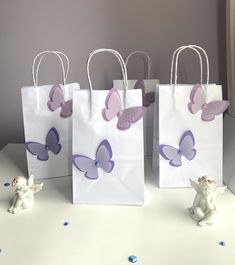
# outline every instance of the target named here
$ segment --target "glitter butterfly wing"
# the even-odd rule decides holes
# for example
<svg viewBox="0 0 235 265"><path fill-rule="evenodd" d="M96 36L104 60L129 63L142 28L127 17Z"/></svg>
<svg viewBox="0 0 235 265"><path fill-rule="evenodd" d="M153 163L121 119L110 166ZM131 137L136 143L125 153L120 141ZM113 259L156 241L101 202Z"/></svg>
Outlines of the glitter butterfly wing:
<svg viewBox="0 0 235 265"><path fill-rule="evenodd" d="M26 143L26 147L29 152L34 155L36 155L38 160L45 161L49 159L48 150L49 152L49 150L55 154L57 154L59 153L61 149L61 145L59 143L59 135L56 129L54 127L50 129L46 137L46 143L45 145L37 142L28 142Z"/></svg>
<svg viewBox="0 0 235 265"><path fill-rule="evenodd" d="M202 111L202 120L205 121L210 121L214 120L216 115L219 115L223 113L229 106L229 102L225 100L219 100L217 101L213 101L207 104L203 110Z"/></svg>
<svg viewBox="0 0 235 265"><path fill-rule="evenodd" d="M194 114L201 110L202 112L201 119L204 121L210 121L214 120L216 115L220 115L221 114L228 108L229 104L229 102L224 100L219 100L206 103L204 89L198 84L193 86L190 96L190 101L188 105L188 108L191 113Z"/></svg>
<svg viewBox="0 0 235 265"><path fill-rule="evenodd" d="M144 107L134 107L128 108L124 110L121 109L121 99L117 89L113 88L109 91L109 92L106 98L105 104L106 108L105 107L102 111L103 118L107 121L109 121L116 117L117 115L118 119L117 128L121 130L125 130L130 128L131 124L136 122L143 117L146 110L146 108Z"/></svg>
<svg viewBox="0 0 235 265"><path fill-rule="evenodd" d="M195 157L196 153L196 151L194 148L195 144L195 140L193 135L191 131L186 131L183 135L180 141L179 148L179 149L176 148L169 145L159 145L159 152L164 159L169 160L170 165L175 166L173 167L178 167L182 165L182 161L181 158L183 155L186 159L191 160Z"/></svg>
<svg viewBox="0 0 235 265"><path fill-rule="evenodd" d="M136 107L131 107L123 110L121 114L118 118L117 128L121 130L125 130L130 128L132 123L135 123L141 119L144 115L146 111L146 109L145 107L135 106Z"/></svg>
<svg viewBox="0 0 235 265"><path fill-rule="evenodd" d="M109 121L116 117L121 110L121 99L117 89L113 88L109 91L109 92L106 98L105 103L105 107L102 111L103 118L107 121Z"/></svg>
<svg viewBox="0 0 235 265"><path fill-rule="evenodd" d="M60 86L58 85L54 85L51 90L49 96L50 100L48 103L48 107L51 111L55 111L57 108L61 107L60 117L68 117L72 115L72 100L64 101L64 97L63 92Z"/></svg>
<svg viewBox="0 0 235 265"><path fill-rule="evenodd" d="M98 168L102 168L106 173L110 173L113 170L114 166L114 161L111 160L112 156L112 150L110 145L108 141L107 140L103 140L98 147L96 153L96 159L94 160L88 157L80 155L73 155L73 162L78 169L83 172L85 172L85 176L90 179L96 179L99 177L98 172Z"/></svg>

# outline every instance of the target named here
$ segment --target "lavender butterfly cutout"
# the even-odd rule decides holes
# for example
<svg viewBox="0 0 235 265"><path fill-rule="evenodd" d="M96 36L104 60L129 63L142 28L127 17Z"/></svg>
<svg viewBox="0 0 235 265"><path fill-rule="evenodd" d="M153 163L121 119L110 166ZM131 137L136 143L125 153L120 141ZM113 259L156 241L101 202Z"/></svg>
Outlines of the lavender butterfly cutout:
<svg viewBox="0 0 235 265"><path fill-rule="evenodd" d="M182 165L182 156L184 156L187 160L191 160L195 157L196 153L196 149L194 149L195 144L195 140L193 135L191 131L190 130L186 131L181 138L179 145L179 149L172 146L168 145L159 145L159 152L161 156L165 159L170 161L169 164L175 167L178 167Z"/></svg>
<svg viewBox="0 0 235 265"><path fill-rule="evenodd" d="M26 147L28 151L32 154L37 156L37 159L43 161L47 161L49 158L49 151L50 151L55 154L57 154L60 152L61 148L61 144L59 144L60 137L57 131L54 127L52 127L47 134L46 139L46 144L44 144L36 142L26 142Z"/></svg>
<svg viewBox="0 0 235 265"><path fill-rule="evenodd" d="M143 80L137 80L135 84L134 89L140 89L142 90L142 94L143 106L147 107L151 104L155 102L155 94L154 92L150 92L146 93L145 91L145 87L144 82Z"/></svg>
<svg viewBox="0 0 235 265"><path fill-rule="evenodd" d="M122 105L120 96L118 90L114 88L112 88L109 92L106 98L105 105L106 106L102 111L103 118L107 121L109 121L116 117L118 118L117 128L121 130L126 130L130 128L132 123L135 123L141 119L144 115L146 111L146 108L141 106L136 106L132 107L122 110Z"/></svg>
<svg viewBox="0 0 235 265"><path fill-rule="evenodd" d="M85 176L89 179L96 179L100 176L98 170L99 168L103 169L106 173L109 173L113 170L114 166L114 162L115 161L111 160L112 156L112 150L110 145L108 141L107 140L103 140L99 145L96 152L95 158L94 160L86 156L80 155L73 155L72 158L74 164L80 171L85 172Z"/></svg>
<svg viewBox="0 0 235 265"><path fill-rule="evenodd" d="M219 115L223 113L229 106L229 101L223 100L212 101L208 103L206 101L206 97L203 89L201 85L197 84L195 85L194 85L191 91L190 97L190 101L188 104L188 108L191 113L194 114L201 110L202 111L201 118L203 121L207 121L208 122L214 120L216 115Z"/></svg>
<svg viewBox="0 0 235 265"><path fill-rule="evenodd" d="M54 111L60 107L61 107L60 116L64 118L69 117L72 115L72 99L68 100L69 101L64 101L64 95L62 89L59 85L54 85L51 90L49 95L50 101L48 101L48 108L52 111Z"/></svg>

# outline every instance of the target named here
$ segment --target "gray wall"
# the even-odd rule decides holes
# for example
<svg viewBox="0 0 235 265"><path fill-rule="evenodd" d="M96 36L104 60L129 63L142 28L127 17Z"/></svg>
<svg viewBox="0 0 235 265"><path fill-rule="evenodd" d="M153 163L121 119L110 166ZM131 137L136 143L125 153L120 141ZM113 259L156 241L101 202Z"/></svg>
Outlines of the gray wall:
<svg viewBox="0 0 235 265"><path fill-rule="evenodd" d="M0 0L0 135L0 148L9 142L23 142L23 131L20 88L32 84L31 67L33 57L40 51L47 49L60 50L64 52L70 57L71 69L68 80L72 82L78 80L82 88L87 87L85 65L88 53L93 49L104 47L117 49L125 56L133 50L144 50L149 52L153 63L152 77L159 77L162 83L169 82L170 61L172 53L178 46L191 43L200 45L208 51L211 67L211 82L221 82L226 85L225 52L225 30L224 26L225 16L225 0L207 0L82 0ZM110 88L112 79L120 78L120 70L116 61L109 55L97 55L92 64L92 79L96 88ZM199 81L198 61L188 51L182 58L180 66L181 81L190 83ZM40 84L60 82L61 74L56 59L50 56L44 62L40 72L39 80ZM140 59L136 58L129 65L129 78L140 78L144 70Z"/></svg>

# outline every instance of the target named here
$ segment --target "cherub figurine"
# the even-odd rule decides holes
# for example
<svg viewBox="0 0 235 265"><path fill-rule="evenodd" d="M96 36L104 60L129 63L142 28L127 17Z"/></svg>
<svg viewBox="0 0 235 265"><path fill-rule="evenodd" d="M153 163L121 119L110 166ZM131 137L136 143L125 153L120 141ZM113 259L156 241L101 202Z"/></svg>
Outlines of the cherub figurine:
<svg viewBox="0 0 235 265"><path fill-rule="evenodd" d="M32 208L34 203L34 193L38 192L42 189L43 183L39 184L34 184L34 176L32 175L26 180L23 176L19 176L15 177L12 183L12 187L14 188L16 193L11 207L8 211L13 214L15 214L19 213L23 210Z"/></svg>
<svg viewBox="0 0 235 265"><path fill-rule="evenodd" d="M199 226L210 225L214 224L218 216L217 210L216 207L216 198L218 194L224 193L224 192L227 187L228 186L221 187L217 187L215 181L212 177L208 176L202 176L202 177L198 179L198 182L190 180L190 182L191 186L195 189L197 193L194 200L193 205L189 210L191 214L193 219L197 221Z"/></svg>

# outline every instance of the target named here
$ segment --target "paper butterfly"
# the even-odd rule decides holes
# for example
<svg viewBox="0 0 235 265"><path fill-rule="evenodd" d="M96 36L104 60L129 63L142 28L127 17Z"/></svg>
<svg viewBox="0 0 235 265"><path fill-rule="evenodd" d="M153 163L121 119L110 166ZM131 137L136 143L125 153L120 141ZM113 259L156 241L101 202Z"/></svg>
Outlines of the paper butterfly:
<svg viewBox="0 0 235 265"><path fill-rule="evenodd" d="M107 121L109 121L116 117L118 118L117 128L121 130L125 130L130 128L131 127L131 123L135 123L141 119L144 115L146 108L141 106L136 106L132 107L122 110L122 105L120 96L118 90L114 88L112 88L109 92L106 98L105 104L106 108L105 107L102 111L103 118Z"/></svg>
<svg viewBox="0 0 235 265"><path fill-rule="evenodd" d="M60 137L57 131L54 127L52 127L47 134L46 139L46 144L44 144L36 142L26 142L26 147L29 152L34 155L36 155L38 160L45 161L49 159L49 156L48 151L50 151L55 154L57 154L60 152L61 148L61 144L59 144Z"/></svg>
<svg viewBox="0 0 235 265"><path fill-rule="evenodd" d="M159 145L159 152L164 159L169 160L170 160L169 164L175 167L178 167L182 165L182 157L183 155L186 159L191 160L195 157L196 153L196 151L194 148L195 144L195 140L193 135L191 131L187 130L183 135L181 139L179 144L179 148L176 148L172 146L168 145Z"/></svg>
<svg viewBox="0 0 235 265"><path fill-rule="evenodd" d="M188 103L188 108L191 113L194 114L201 110L202 111L201 118L204 121L210 121L214 120L216 115L220 115L221 114L227 109L229 105L229 101L224 100L220 100L212 101L208 103L206 103L206 99L204 91L201 85L197 84L193 86L190 96L190 103Z"/></svg>
<svg viewBox="0 0 235 265"><path fill-rule="evenodd" d="M150 92L146 93L145 91L145 87L144 82L143 80L137 80L135 84L134 89L141 89L142 91L143 106L149 107L148 106L151 104L155 102L155 94L154 92Z"/></svg>
<svg viewBox="0 0 235 265"><path fill-rule="evenodd" d="M54 111L60 107L61 107L60 116L65 118L71 116L72 114L72 99L68 100L69 101L64 101L64 97L63 92L60 86L58 85L54 85L51 90L49 95L50 101L46 104L48 104L48 108L52 111Z"/></svg>
<svg viewBox="0 0 235 265"><path fill-rule="evenodd" d="M95 158L94 160L86 156L80 155L73 155L72 157L74 165L80 170L80 171L85 172L85 176L90 179L96 179L100 176L98 170L99 168L103 169L106 173L110 173L113 170L114 166L114 161L111 160L112 156L112 150L110 145L108 141L107 140L103 140L99 145L96 152Z"/></svg>

